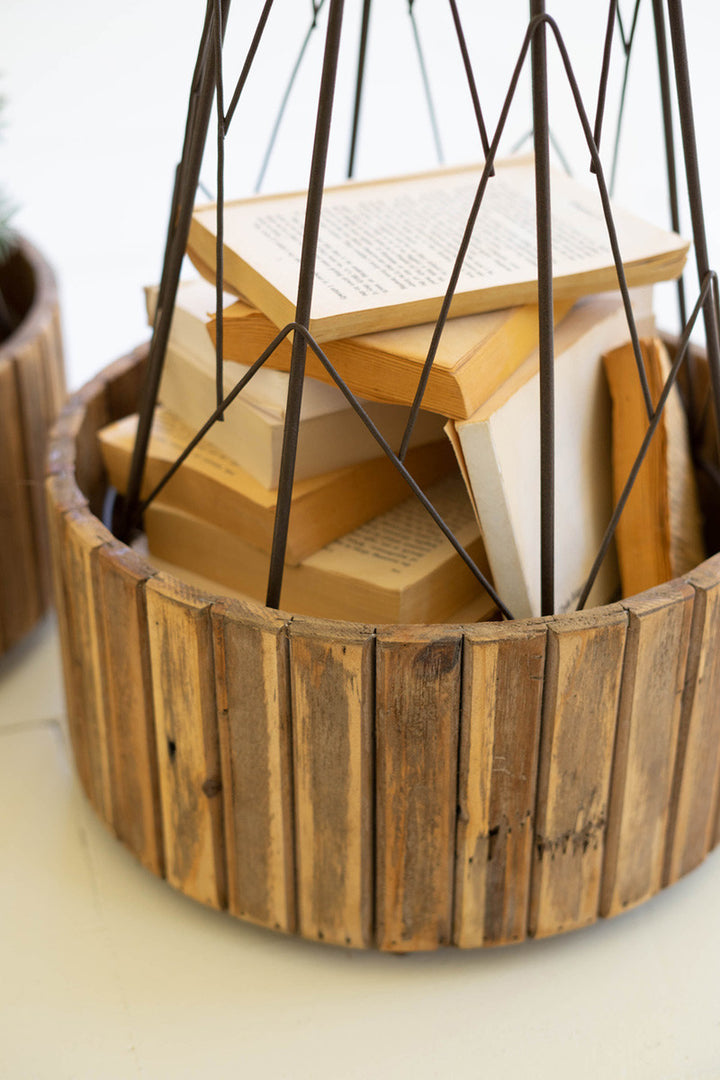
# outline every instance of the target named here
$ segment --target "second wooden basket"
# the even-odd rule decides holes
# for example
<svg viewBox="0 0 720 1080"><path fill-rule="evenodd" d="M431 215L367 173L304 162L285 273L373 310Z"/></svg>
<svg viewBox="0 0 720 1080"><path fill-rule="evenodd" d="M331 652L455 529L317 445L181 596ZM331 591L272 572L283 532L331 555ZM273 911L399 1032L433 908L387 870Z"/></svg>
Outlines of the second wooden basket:
<svg viewBox="0 0 720 1080"><path fill-rule="evenodd" d="M190 897L261 925L340 945L398 951L494 945L569 931L642 902L699 864L717 842L720 763L720 556L713 557L685 577L640 596L587 613L503 624L376 627L301 617L198 592L154 568L114 538L97 519L106 484L95 436L101 426L134 410L138 398L144 350L108 368L74 397L61 415L51 446L47 484L70 729L80 781L100 817L148 868Z"/></svg>

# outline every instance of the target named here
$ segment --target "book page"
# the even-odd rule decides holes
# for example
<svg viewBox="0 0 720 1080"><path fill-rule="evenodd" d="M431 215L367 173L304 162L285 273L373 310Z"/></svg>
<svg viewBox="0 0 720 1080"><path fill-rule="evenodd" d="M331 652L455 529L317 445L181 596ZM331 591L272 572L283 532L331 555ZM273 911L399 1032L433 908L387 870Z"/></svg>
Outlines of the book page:
<svg viewBox="0 0 720 1080"><path fill-rule="evenodd" d="M481 174L479 167L326 190L323 202L313 297L313 320L394 304L408 304L444 295ZM537 281L534 164L528 161L499 165L486 190L458 285L458 295ZM285 297L295 300L305 213L305 194L228 202L225 211L225 247L236 253ZM553 271L555 278L564 278L612 266L612 256L598 192L558 172L552 178ZM617 209L614 214L624 262L646 261L687 250L687 244L676 236ZM214 236L215 209L196 210L195 220Z"/></svg>

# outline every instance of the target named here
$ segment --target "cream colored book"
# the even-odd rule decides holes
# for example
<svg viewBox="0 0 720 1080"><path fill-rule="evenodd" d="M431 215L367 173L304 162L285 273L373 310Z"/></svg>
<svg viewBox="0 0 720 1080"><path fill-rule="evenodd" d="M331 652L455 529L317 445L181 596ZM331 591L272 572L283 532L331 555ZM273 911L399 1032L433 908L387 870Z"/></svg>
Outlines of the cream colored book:
<svg viewBox="0 0 720 1080"><path fill-rule="evenodd" d="M293 489L285 561L295 565L315 551L407 498L410 488L385 456L296 482ZM162 503L184 510L233 533L252 546L268 552L271 548L278 492L267 489L215 447L202 440L158 496ZM164 407L158 406L154 414L141 495L143 499L156 486L193 436L193 432ZM125 493L137 427L137 416L131 414L99 431L100 448L111 485ZM455 468L454 455L446 440L409 450L405 465L423 489Z"/></svg>
<svg viewBox="0 0 720 1080"><path fill-rule="evenodd" d="M592 297L579 302L557 328L555 339L555 612L560 613L574 609L598 551L613 508L612 489L609 397L601 360L603 354L626 341L628 330L622 303L617 295ZM536 353L469 420L450 424L447 430L459 453L472 493L497 592L516 618L541 615L540 534L540 470L539 359ZM615 597L619 583L616 553L609 551L589 598L589 605L605 603ZM633 304L640 331L652 332L651 289L634 292Z"/></svg>
<svg viewBox="0 0 720 1080"><path fill-rule="evenodd" d="M214 285L201 278L179 282L171 324L169 339L172 345L179 348L215 377L215 345L209 334L208 325L216 310L216 297ZM288 387L288 376L265 365L253 377L242 392L242 400L282 419L285 413ZM346 411L348 407L346 399L338 389L311 379L304 384L301 419L306 420L335 411ZM224 383L229 390L247 372L248 364L233 362ZM149 322L152 326L159 290L156 285L145 288L146 308ZM226 293L222 296L225 312L236 303L236 298ZM266 317L255 311L256 321L267 325ZM234 360L226 351L225 359ZM258 357L252 356L250 364Z"/></svg>
<svg viewBox="0 0 720 1080"><path fill-rule="evenodd" d="M701 515L684 410L677 389L673 387L617 526L616 537L623 596L632 596L692 570L705 558ZM648 428L648 419L632 353L627 345L605 355L604 361L612 402L613 487L615 503L620 498ZM666 348L657 338L641 342L653 405L657 404L671 367Z"/></svg>
<svg viewBox="0 0 720 1080"><path fill-rule="evenodd" d="M486 592L414 496L312 555L297 566L285 566L281 602L282 609L295 613L373 623L427 623L447 621L469 604L479 617L493 617L496 611ZM146 512L145 525L151 554L264 603L270 558L233 535L181 510L154 504ZM427 489L430 499L483 572L487 572L487 563L474 514L461 478L455 473Z"/></svg>
<svg viewBox="0 0 720 1080"><path fill-rule="evenodd" d="M216 408L215 351L206 329L207 313L214 307L214 290L204 281L180 284L159 392L159 400L195 433L203 426ZM268 369L258 372L228 408L225 421L212 426L204 441L222 451L268 490L278 486L288 382L288 374ZM338 389L308 377L304 383L295 477L300 480L384 456L383 451ZM363 406L393 448L399 447L407 420L408 410L398 405L364 401ZM442 418L421 409L410 444L415 447L442 440ZM224 394L228 394L247 371L247 366L228 360L224 365ZM148 317L152 320L158 290L147 290Z"/></svg>
<svg viewBox="0 0 720 1080"><path fill-rule="evenodd" d="M309 328L319 342L436 320L482 172L478 165L368 182L350 182L324 192ZM497 164L495 176L488 183L450 312L456 316L537 302L537 274L534 163L527 157ZM280 328L294 320L306 198L306 193L257 197L224 203L224 281L227 288L238 293ZM598 192L590 176L587 185L555 171L551 182L554 294L558 299L617 289L617 278ZM614 218L628 284L647 284L680 276L689 246L683 239L614 207ZM200 270L215 279L216 207L207 205L194 211L187 251Z"/></svg>
<svg viewBox="0 0 720 1080"><path fill-rule="evenodd" d="M266 488L274 489L278 487L284 427L284 413L277 413L245 401L241 393L228 409L224 423L213 425L204 439L222 451ZM301 480L355 464L384 456L383 451L358 416L348 407L306 416L301 419L295 469L295 480ZM215 375L176 345L168 344L158 400L195 432L201 428L215 409ZM408 410L401 406L367 402L366 410L383 435L395 450L399 445L406 425ZM423 410L413 431L412 446L419 446L442 439L443 418ZM232 361L224 365L225 393L235 385L236 375Z"/></svg>

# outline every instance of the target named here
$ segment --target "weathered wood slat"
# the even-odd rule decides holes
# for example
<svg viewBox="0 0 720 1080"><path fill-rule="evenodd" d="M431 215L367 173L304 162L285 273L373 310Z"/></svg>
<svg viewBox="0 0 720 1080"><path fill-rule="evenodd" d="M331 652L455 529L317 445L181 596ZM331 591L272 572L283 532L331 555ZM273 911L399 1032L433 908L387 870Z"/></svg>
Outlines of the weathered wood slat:
<svg viewBox="0 0 720 1080"><path fill-rule="evenodd" d="M33 524L33 539L32 546L36 567L36 577L39 602L42 610L47 606L50 596L50 573L44 486L44 461L48 430L56 414L54 402L49 398L46 369L46 357L42 347L43 338L37 338L28 342L16 356L14 361L18 383L19 413L25 447L25 460L26 464L24 480L31 509Z"/></svg>
<svg viewBox="0 0 720 1080"><path fill-rule="evenodd" d="M57 522L56 539L61 567L63 591L61 601L62 618L67 636L66 680L68 703L68 724L79 776L89 799L103 820L112 827L112 813L105 706L102 679L102 662L96 601L91 568L93 550L110 540L110 535L98 521L81 508L68 510Z"/></svg>
<svg viewBox="0 0 720 1080"><path fill-rule="evenodd" d="M665 845L694 595L691 585L679 583L652 590L622 602L629 615L606 834L600 913L605 916L613 915L652 896L661 888Z"/></svg>
<svg viewBox="0 0 720 1080"><path fill-rule="evenodd" d="M296 928L293 845L289 683L286 620L269 610L265 615L241 603L229 601L213 608L218 716L228 872L228 905L231 913L265 926L291 932Z"/></svg>
<svg viewBox="0 0 720 1080"><path fill-rule="evenodd" d="M21 423L20 397L16 380L15 364L8 360L0 360L0 647L4 652L32 628L42 611L37 563L35 554L34 525L30 501L27 494L27 463Z"/></svg>
<svg viewBox="0 0 720 1080"><path fill-rule="evenodd" d="M602 609L548 619L547 655L543 704L529 928L532 935L540 937L586 925L597 918L609 786L626 629L627 615L618 604Z"/></svg>
<svg viewBox="0 0 720 1080"><path fill-rule="evenodd" d="M110 809L113 827L118 836L138 857L143 864L157 874L163 874L162 827L160 817L158 769L152 706L153 698L144 586L148 576L148 565L134 552L121 544L111 543L95 548L91 555L96 621L100 654L110 792Z"/></svg>
<svg viewBox="0 0 720 1080"><path fill-rule="evenodd" d="M542 622L479 625L465 632L459 775L454 926L453 942L463 948L520 941L526 936L533 840L538 747L545 657L546 627Z"/></svg>
<svg viewBox="0 0 720 1080"><path fill-rule="evenodd" d="M457 753L462 653L462 633L450 630L438 633L438 627L401 627L377 630L376 751L376 938L379 948L400 952L436 948L451 941L457 778Z"/></svg>
<svg viewBox="0 0 720 1080"><path fill-rule="evenodd" d="M372 886L373 766L374 636L371 628L353 624L329 623L308 618L295 620L290 626L290 668L291 672L299 930L303 936L356 947L369 947L372 934Z"/></svg>
<svg viewBox="0 0 720 1080"><path fill-rule="evenodd" d="M716 555L686 577L695 590L695 600L688 658L686 686L680 726L673 792L673 807L668 838L665 884L672 882L699 864L713 845L720 784L720 556Z"/></svg>
<svg viewBox="0 0 720 1080"><path fill-rule="evenodd" d="M212 633L209 601L163 573L147 581L146 600L153 685L153 700L159 772L166 878L171 884L196 899L218 908L226 906L226 878Z"/></svg>

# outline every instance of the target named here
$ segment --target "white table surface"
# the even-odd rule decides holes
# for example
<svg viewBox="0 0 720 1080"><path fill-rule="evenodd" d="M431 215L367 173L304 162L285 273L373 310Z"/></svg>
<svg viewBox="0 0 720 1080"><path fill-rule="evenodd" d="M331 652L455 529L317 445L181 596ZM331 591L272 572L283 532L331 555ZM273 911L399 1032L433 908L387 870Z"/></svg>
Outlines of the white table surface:
<svg viewBox="0 0 720 1080"><path fill-rule="evenodd" d="M0 662L0 1077L15 1080L235 1077L348 1080L352 1078L684 1078L720 1078L720 855L641 908L570 936L493 951L395 957L344 951L285 938L202 908L146 873L97 821L77 786L64 729L64 706L53 616ZM172 172L177 161L202 0L130 0L114 7L77 0L64 4L4 0L0 12L0 91L7 99L0 177L18 206L17 224L48 253L59 274L69 375L73 387L145 336L141 287L159 276ZM374 65L366 116L379 120L393 95L419 100L414 123L390 121L360 159L363 174L428 164L416 147L429 141L413 59L399 59L409 31L401 0L385 0L375 11ZM720 261L720 208L715 126L713 30L719 20L710 0L686 4L711 258ZM657 141L657 116L647 103L652 50L644 49L633 70L630 139L640 159L620 175L623 200L662 218L662 174L642 158ZM302 169L292 157L303 132L304 113L297 106L268 177L271 187L302 185ZM476 48L480 86L491 119L499 110L492 77L506 78L514 55L486 41ZM443 75L437 98L450 158L472 155L475 149ZM256 134L269 115L258 105L241 119L249 141L232 162L239 194L246 190L262 153ZM599 14L578 45L578 70L585 76L597 62ZM516 33L525 3L493 8L492 33ZM574 30L590 17L585 6L558 0L547 7ZM278 43L295 17L305 24L310 4L277 0L286 9ZM447 26L426 22L426 44L448 49ZM269 72L259 92L259 102L277 100L279 83ZM653 44L648 5L638 29ZM359 4L348 2L350 29L356 29ZM527 110L512 122L515 136L527 126ZM256 3L236 4L236 18L258 8ZM345 143L330 158L337 177Z"/></svg>

